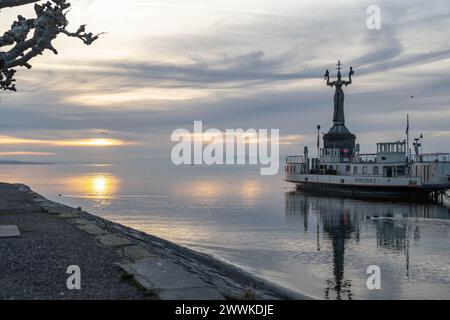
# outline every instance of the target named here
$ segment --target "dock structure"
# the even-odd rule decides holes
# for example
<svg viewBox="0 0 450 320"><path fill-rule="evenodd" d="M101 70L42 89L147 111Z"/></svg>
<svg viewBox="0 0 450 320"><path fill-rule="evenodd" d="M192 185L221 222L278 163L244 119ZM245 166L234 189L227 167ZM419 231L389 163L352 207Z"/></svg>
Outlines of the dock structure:
<svg viewBox="0 0 450 320"><path fill-rule="evenodd" d="M400 141L379 142L376 146L376 153L368 154L360 153L360 148L356 141L356 136L345 126L344 95L343 87L352 84L353 67L348 74L348 80L343 80L341 75L342 65L339 60L337 66L337 81L331 81L328 69L324 76L327 86L335 87L333 120L333 124L329 131L323 135L323 148L319 147L320 143L318 138L318 146L319 150L317 158L309 158L308 148L305 147L303 155L291 156L286 157L285 174L285 180L293 183L300 189L326 192L338 195L349 195L355 197L382 198L397 198L415 200L431 199L437 201L441 201L448 196L446 192L450 189L450 153L422 153L420 139L415 139L414 148L414 156L410 155L409 136L409 118L407 131L408 139Z"/></svg>

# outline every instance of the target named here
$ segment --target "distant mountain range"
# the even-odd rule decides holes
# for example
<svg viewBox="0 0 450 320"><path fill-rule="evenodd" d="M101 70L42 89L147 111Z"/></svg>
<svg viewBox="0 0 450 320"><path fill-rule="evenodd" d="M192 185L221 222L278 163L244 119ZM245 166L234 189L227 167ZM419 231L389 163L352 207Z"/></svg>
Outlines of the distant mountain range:
<svg viewBox="0 0 450 320"><path fill-rule="evenodd" d="M6 160L0 160L0 165L50 165L53 163L43 162L36 162L24 161Z"/></svg>

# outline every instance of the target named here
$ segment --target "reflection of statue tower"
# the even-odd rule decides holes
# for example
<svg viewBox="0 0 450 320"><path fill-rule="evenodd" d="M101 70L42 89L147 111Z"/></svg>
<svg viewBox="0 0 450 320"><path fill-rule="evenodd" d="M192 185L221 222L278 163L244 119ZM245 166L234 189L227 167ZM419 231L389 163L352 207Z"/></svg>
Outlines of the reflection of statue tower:
<svg viewBox="0 0 450 320"><path fill-rule="evenodd" d="M353 296L350 290L351 286L351 281L344 278L344 265L345 241L350 238L354 228L349 211L342 207L342 211L324 215L323 228L324 230L332 240L333 254L333 272L334 278L326 281L327 286L324 290L325 298L330 299L330 293L334 291L338 300L342 299L345 294L349 300ZM330 212L328 208L327 212Z"/></svg>
<svg viewBox="0 0 450 320"><path fill-rule="evenodd" d="M289 192L285 194L286 196L286 219L290 223L302 224L307 227L308 213L311 207L313 211L318 213L316 218L317 226L316 230L317 234L317 251L320 251L320 225L328 238L331 242L333 250L333 274L330 278L326 280L324 292L326 299L334 298L335 299L352 298L351 285L351 281L344 278L344 266L345 244L354 232L355 228L354 223L359 223L359 219L351 214L351 210L344 208L345 200L333 198L309 197L301 193L295 192ZM309 231L306 227L305 231ZM335 296L332 298L333 292Z"/></svg>
<svg viewBox="0 0 450 320"><path fill-rule="evenodd" d="M352 84L352 76L354 72L351 66L348 78L349 76L349 81L342 80L341 70L342 66L340 61L338 61L337 68L338 72L336 81L330 81L329 72L327 69L324 77L328 86L335 87L335 93L333 101L334 102L333 125L327 134L324 135L324 148L327 149L333 148L340 149L343 156L349 156L353 155L355 144L356 136L351 133L345 126L344 103L344 94L343 87Z"/></svg>

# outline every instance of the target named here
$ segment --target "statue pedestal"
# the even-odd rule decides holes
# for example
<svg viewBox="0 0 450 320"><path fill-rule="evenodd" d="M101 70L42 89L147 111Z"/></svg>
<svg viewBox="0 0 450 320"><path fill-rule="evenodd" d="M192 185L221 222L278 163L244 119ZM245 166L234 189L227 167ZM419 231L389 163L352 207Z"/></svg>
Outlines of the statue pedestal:
<svg viewBox="0 0 450 320"><path fill-rule="evenodd" d="M334 124L332 128L330 129L328 133L323 136L324 144L324 149L330 149L332 148L341 150L341 155L354 156L354 150L355 146L356 136L349 131L344 125L340 124Z"/></svg>

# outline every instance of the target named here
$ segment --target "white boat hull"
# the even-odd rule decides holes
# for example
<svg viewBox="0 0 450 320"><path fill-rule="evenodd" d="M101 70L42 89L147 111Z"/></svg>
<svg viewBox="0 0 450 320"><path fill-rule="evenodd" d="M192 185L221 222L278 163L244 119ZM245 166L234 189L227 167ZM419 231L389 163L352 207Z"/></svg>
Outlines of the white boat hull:
<svg viewBox="0 0 450 320"><path fill-rule="evenodd" d="M396 198L413 200L418 199L431 198L438 194L450 189L450 183L435 185L429 184L425 185L421 184L420 178L397 178L353 176L324 175L310 174L298 174L292 173L286 175L285 181L293 183L300 189L309 191L325 193L329 195L345 195L353 197L374 198Z"/></svg>

